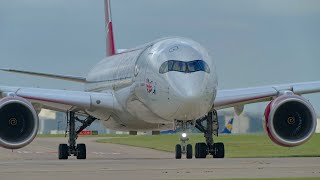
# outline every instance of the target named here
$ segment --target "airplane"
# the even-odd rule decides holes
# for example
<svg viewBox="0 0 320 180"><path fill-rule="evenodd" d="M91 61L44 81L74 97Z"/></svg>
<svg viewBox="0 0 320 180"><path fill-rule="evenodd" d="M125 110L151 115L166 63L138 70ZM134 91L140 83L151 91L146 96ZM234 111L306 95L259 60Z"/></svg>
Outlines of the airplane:
<svg viewBox="0 0 320 180"><path fill-rule="evenodd" d="M292 147L300 145L308 141L315 132L317 122L315 110L310 102L300 95L320 92L320 81L274 85L223 90L218 88L217 71L212 57L202 45L190 39L181 37L166 37L131 49L123 50L119 53L116 52L109 0L104 0L106 24L106 49L107 57L90 70L86 77L41 73L2 68L2 70L17 73L52 78L85 84L85 91L77 91L22 87L0 86L0 146L10 149L16 149L21 148L31 143L36 136L39 124L38 114L43 108L67 113L68 119L68 144L59 144L58 155L59 159L66 159L70 156L75 156L79 159L86 159L86 144L77 144L78 134L95 120L100 120L108 128L123 131L158 131L172 129L172 125L185 131L192 125L204 133L204 142L195 143L195 158L206 158L209 154L216 158L224 158L225 150L223 142L214 142L214 135L216 135L218 119L217 110L232 107L238 115L242 113L244 105L253 103L270 101L265 110L263 123L267 134L273 142L281 146ZM186 149L186 158L191 159L193 155L193 148L191 144L182 145L178 143L175 147L175 159L181 159L182 149ZM75 123L80 115L86 116L86 120L81 120L82 125L76 130Z"/></svg>
<svg viewBox="0 0 320 180"><path fill-rule="evenodd" d="M221 134L232 134L233 124L234 118L231 118L228 122L225 127L220 133Z"/></svg>

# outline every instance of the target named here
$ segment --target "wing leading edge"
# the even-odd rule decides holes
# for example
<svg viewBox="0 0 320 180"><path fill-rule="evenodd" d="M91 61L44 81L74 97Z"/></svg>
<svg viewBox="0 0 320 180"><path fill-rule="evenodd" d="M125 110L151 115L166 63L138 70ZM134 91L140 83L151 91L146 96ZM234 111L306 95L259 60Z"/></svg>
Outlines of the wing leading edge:
<svg viewBox="0 0 320 180"><path fill-rule="evenodd" d="M73 76L65 75L61 75L45 73L33 72L20 70L8 69L4 68L0 68L0 71L12 72L13 73L24 74L36 76L43 77L51 78L56 79L69 81L81 83L86 83L86 78Z"/></svg>
<svg viewBox="0 0 320 180"><path fill-rule="evenodd" d="M112 92L97 93L93 92L72 91L64 90L43 89L39 88L26 88L16 87L0 86L0 99L13 93L17 96L24 98L31 102L31 103L41 105L42 108L48 109L52 110L65 112L69 110L74 110L74 109L79 111L94 110L98 108L103 108L112 112L114 108L114 97Z"/></svg>
<svg viewBox="0 0 320 180"><path fill-rule="evenodd" d="M230 107L234 107L241 106L247 104L273 100L272 99L280 94L279 93L286 91L291 91L295 94L300 95L320 92L320 81L314 81L312 82L297 83L278 85L264 86L248 88L235 89L225 90L218 90L214 106L215 109L221 109Z"/></svg>

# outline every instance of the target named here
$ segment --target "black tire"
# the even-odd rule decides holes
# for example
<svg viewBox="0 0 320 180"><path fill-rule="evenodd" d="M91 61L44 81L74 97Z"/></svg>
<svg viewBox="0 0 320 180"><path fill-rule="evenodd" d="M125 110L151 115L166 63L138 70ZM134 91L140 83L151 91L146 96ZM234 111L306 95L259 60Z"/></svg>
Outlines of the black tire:
<svg viewBox="0 0 320 180"><path fill-rule="evenodd" d="M200 145L200 158L206 158L208 154L207 148L207 144L205 143L199 143Z"/></svg>
<svg viewBox="0 0 320 180"><path fill-rule="evenodd" d="M195 157L198 158L206 158L207 154L207 147L206 143L196 143L195 148Z"/></svg>
<svg viewBox="0 0 320 180"><path fill-rule="evenodd" d="M177 159L181 159L182 153L181 149L181 145L179 144L177 144L175 148L175 154L176 152L175 157Z"/></svg>
<svg viewBox="0 0 320 180"><path fill-rule="evenodd" d="M186 158L188 159L192 159L193 154L192 149L192 145L190 144L188 144L186 148Z"/></svg>
<svg viewBox="0 0 320 180"><path fill-rule="evenodd" d="M86 145L84 144L77 144L77 148L78 154L77 155L77 159L86 159Z"/></svg>
<svg viewBox="0 0 320 180"><path fill-rule="evenodd" d="M213 157L216 158L224 158L225 154L224 145L223 143L214 143L214 153Z"/></svg>
<svg viewBox="0 0 320 180"><path fill-rule="evenodd" d="M199 158L200 157L199 154L199 143L196 143L195 146L195 158Z"/></svg>
<svg viewBox="0 0 320 180"><path fill-rule="evenodd" d="M60 160L64 159L68 159L69 153L68 145L66 144L60 144L59 147L58 151L58 155Z"/></svg>

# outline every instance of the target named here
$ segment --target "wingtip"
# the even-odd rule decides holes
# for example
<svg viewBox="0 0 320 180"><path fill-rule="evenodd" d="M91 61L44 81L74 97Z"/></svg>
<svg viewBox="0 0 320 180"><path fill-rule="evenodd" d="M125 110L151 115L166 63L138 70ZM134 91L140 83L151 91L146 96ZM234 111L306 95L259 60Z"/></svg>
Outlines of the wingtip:
<svg viewBox="0 0 320 180"><path fill-rule="evenodd" d="M0 68L0 71L10 71L10 69L8 68Z"/></svg>

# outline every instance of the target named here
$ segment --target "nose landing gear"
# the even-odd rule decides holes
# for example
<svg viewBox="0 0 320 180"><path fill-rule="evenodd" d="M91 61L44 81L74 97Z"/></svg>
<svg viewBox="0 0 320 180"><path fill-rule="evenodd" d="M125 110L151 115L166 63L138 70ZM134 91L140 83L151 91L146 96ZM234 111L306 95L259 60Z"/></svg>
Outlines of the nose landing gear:
<svg viewBox="0 0 320 180"><path fill-rule="evenodd" d="M193 149L191 144L187 144L187 142L189 139L187 136L186 129L187 131L188 126L192 125L193 127L194 122L192 121L176 121L175 123L175 127L181 127L183 132L180 138L181 144L177 144L175 148L175 154L176 152L175 158L177 159L181 159L183 153L184 154L185 154L187 159L192 159L193 153Z"/></svg>

